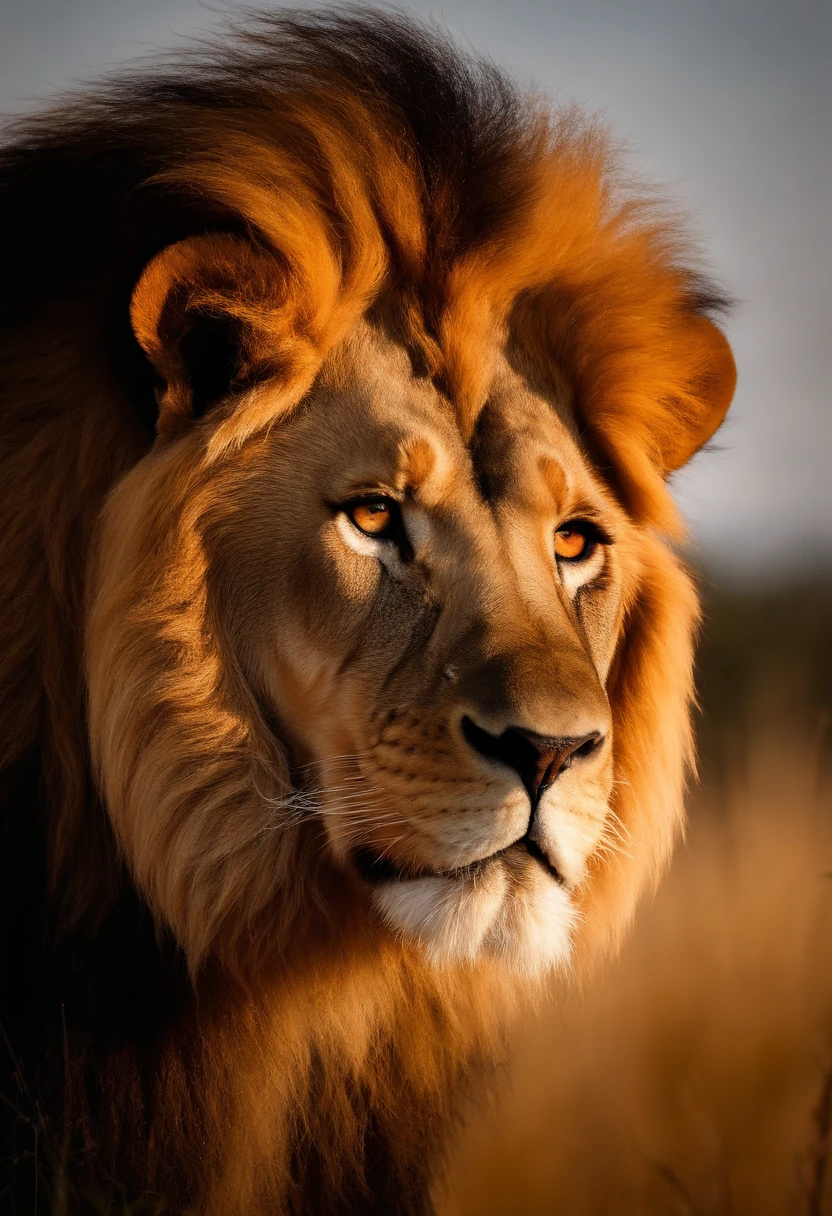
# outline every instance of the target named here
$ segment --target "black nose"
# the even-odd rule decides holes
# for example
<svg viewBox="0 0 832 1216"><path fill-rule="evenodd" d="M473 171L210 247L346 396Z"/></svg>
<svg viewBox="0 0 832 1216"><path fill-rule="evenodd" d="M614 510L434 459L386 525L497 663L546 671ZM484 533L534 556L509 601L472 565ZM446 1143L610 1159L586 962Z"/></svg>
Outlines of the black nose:
<svg viewBox="0 0 832 1216"><path fill-rule="evenodd" d="M571 763L574 758L587 756L601 743L602 737L598 731L575 737L548 737L522 728L510 727L496 737L465 716L462 721L462 731L469 744L481 755L509 766L519 774L534 806L542 794Z"/></svg>

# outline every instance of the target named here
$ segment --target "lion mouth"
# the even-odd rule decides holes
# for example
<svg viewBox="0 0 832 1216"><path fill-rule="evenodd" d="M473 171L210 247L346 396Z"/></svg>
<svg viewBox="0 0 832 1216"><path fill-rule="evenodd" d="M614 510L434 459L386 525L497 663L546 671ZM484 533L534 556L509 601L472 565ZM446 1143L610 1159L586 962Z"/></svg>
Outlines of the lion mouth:
<svg viewBox="0 0 832 1216"><path fill-rule="evenodd" d="M371 884L411 881L427 877L440 877L450 879L462 879L476 877L493 864L512 853L523 851L534 860L561 886L565 885L564 878L539 846L529 835L525 835L509 845L463 866L446 869L436 869L399 863L383 853L378 852L369 846L365 846L355 851L352 857L353 864L362 879Z"/></svg>

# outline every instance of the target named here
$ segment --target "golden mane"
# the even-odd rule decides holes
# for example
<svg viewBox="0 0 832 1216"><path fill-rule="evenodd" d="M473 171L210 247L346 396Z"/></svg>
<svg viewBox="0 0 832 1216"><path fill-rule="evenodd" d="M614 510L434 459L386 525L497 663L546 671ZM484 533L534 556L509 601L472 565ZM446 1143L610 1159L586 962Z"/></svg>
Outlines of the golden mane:
<svg viewBox="0 0 832 1216"><path fill-rule="evenodd" d="M233 983L235 955L251 947L251 891L187 874L198 897L185 916L193 980L168 930L153 924L128 875L93 771L83 644L89 611L88 565L104 502L154 442L157 387L168 438L188 424L181 368L160 339L181 309L232 322L241 338L233 382L241 389L278 375L286 413L302 399L326 356L361 317L383 306L417 366L443 387L469 437L482 408L493 335L504 334L533 364L540 379L568 381L583 447L630 518L654 532L625 605L626 620L610 683L617 746L615 812L628 834L629 858L595 859L599 880L582 912L602 950L624 932L640 893L658 878L680 826L684 777L690 762L691 638L698 612L691 582L661 538L681 530L665 481L719 424L734 391L731 355L709 320L725 303L704 277L672 211L628 184L606 131L574 110L555 113L515 89L493 66L462 58L443 38L399 17L360 13L262 17L222 47L202 48L158 69L119 78L13 127L0 156L0 208L6 251L0 310L0 740L0 788L9 862L5 915L30 920L8 951L28 973L41 968L52 996L88 952L139 1005L134 1022L105 1053L80 1013L70 1026L66 1089L50 1099L34 1030L23 1032L38 984L5 1016L53 1111L102 1145L101 1160L135 1190L159 1188L172 1204L219 1212L350 1210L425 1211L428 1177L459 1089L471 1068L492 1058L507 995L500 977L433 974L405 947L364 944L347 964L317 942L313 915L298 900L292 931L319 953L315 979L297 962L263 981L268 1011L247 964L243 989ZM169 698L189 717L192 751L182 759L180 803L210 772L215 804L245 801L256 731L212 634L191 645L206 612L200 552L181 551L192 585L187 610L158 623L158 646L178 655ZM207 434L190 484L158 482L166 494L202 493L201 474L275 421L275 396L243 391ZM123 771L154 759L130 753L129 722L150 711L141 703L122 706ZM261 1084L271 1059L279 1059L283 1080ZM156 880L185 883L158 857ZM407 1101L431 1114L408 1128ZM141 981L123 974L130 949ZM246 293L230 292L244 268Z"/></svg>

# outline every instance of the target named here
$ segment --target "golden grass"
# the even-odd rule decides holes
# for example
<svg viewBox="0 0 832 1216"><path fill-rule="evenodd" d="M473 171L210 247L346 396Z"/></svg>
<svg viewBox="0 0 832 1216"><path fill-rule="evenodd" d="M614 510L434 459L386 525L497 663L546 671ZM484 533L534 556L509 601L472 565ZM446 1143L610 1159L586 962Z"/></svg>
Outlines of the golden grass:
<svg viewBox="0 0 832 1216"><path fill-rule="evenodd" d="M754 721L746 732L728 725L736 744L730 771L695 800L688 839L652 907L643 911L636 932L613 968L581 995L549 1006L517 1040L514 1067L503 1097L487 1117L473 1116L452 1169L443 1216L506 1214L577 1216L679 1213L700 1216L832 1213L832 1164L827 1168L832 1096L832 774L823 759L828 752L824 715L786 712L787 697L757 700ZM765 705L779 703L779 713L765 713Z"/></svg>

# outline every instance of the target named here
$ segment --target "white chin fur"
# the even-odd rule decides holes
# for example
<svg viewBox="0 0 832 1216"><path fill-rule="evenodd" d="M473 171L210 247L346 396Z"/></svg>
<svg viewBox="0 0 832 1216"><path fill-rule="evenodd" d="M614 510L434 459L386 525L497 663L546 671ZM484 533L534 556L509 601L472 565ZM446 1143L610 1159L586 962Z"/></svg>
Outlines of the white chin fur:
<svg viewBox="0 0 832 1216"><path fill-rule="evenodd" d="M522 884L515 884L502 866L492 866L486 874L454 878L431 876L384 884L376 888L373 901L389 927L421 945L433 963L441 964L492 956L508 967L533 978L565 964L570 958L572 932L576 916L567 892L542 870L535 866L523 876Z"/></svg>
<svg viewBox="0 0 832 1216"><path fill-rule="evenodd" d="M508 879L503 869L494 868L489 874L457 878L431 876L384 884L375 891L376 905L389 926L421 944L434 962L442 962L474 958L479 953L486 935L496 920L507 893Z"/></svg>
<svg viewBox="0 0 832 1216"><path fill-rule="evenodd" d="M577 919L577 913L566 890L541 868L536 866L524 876L523 884L506 899L485 942L488 952L509 967L531 978L568 965L571 955L572 937Z"/></svg>

